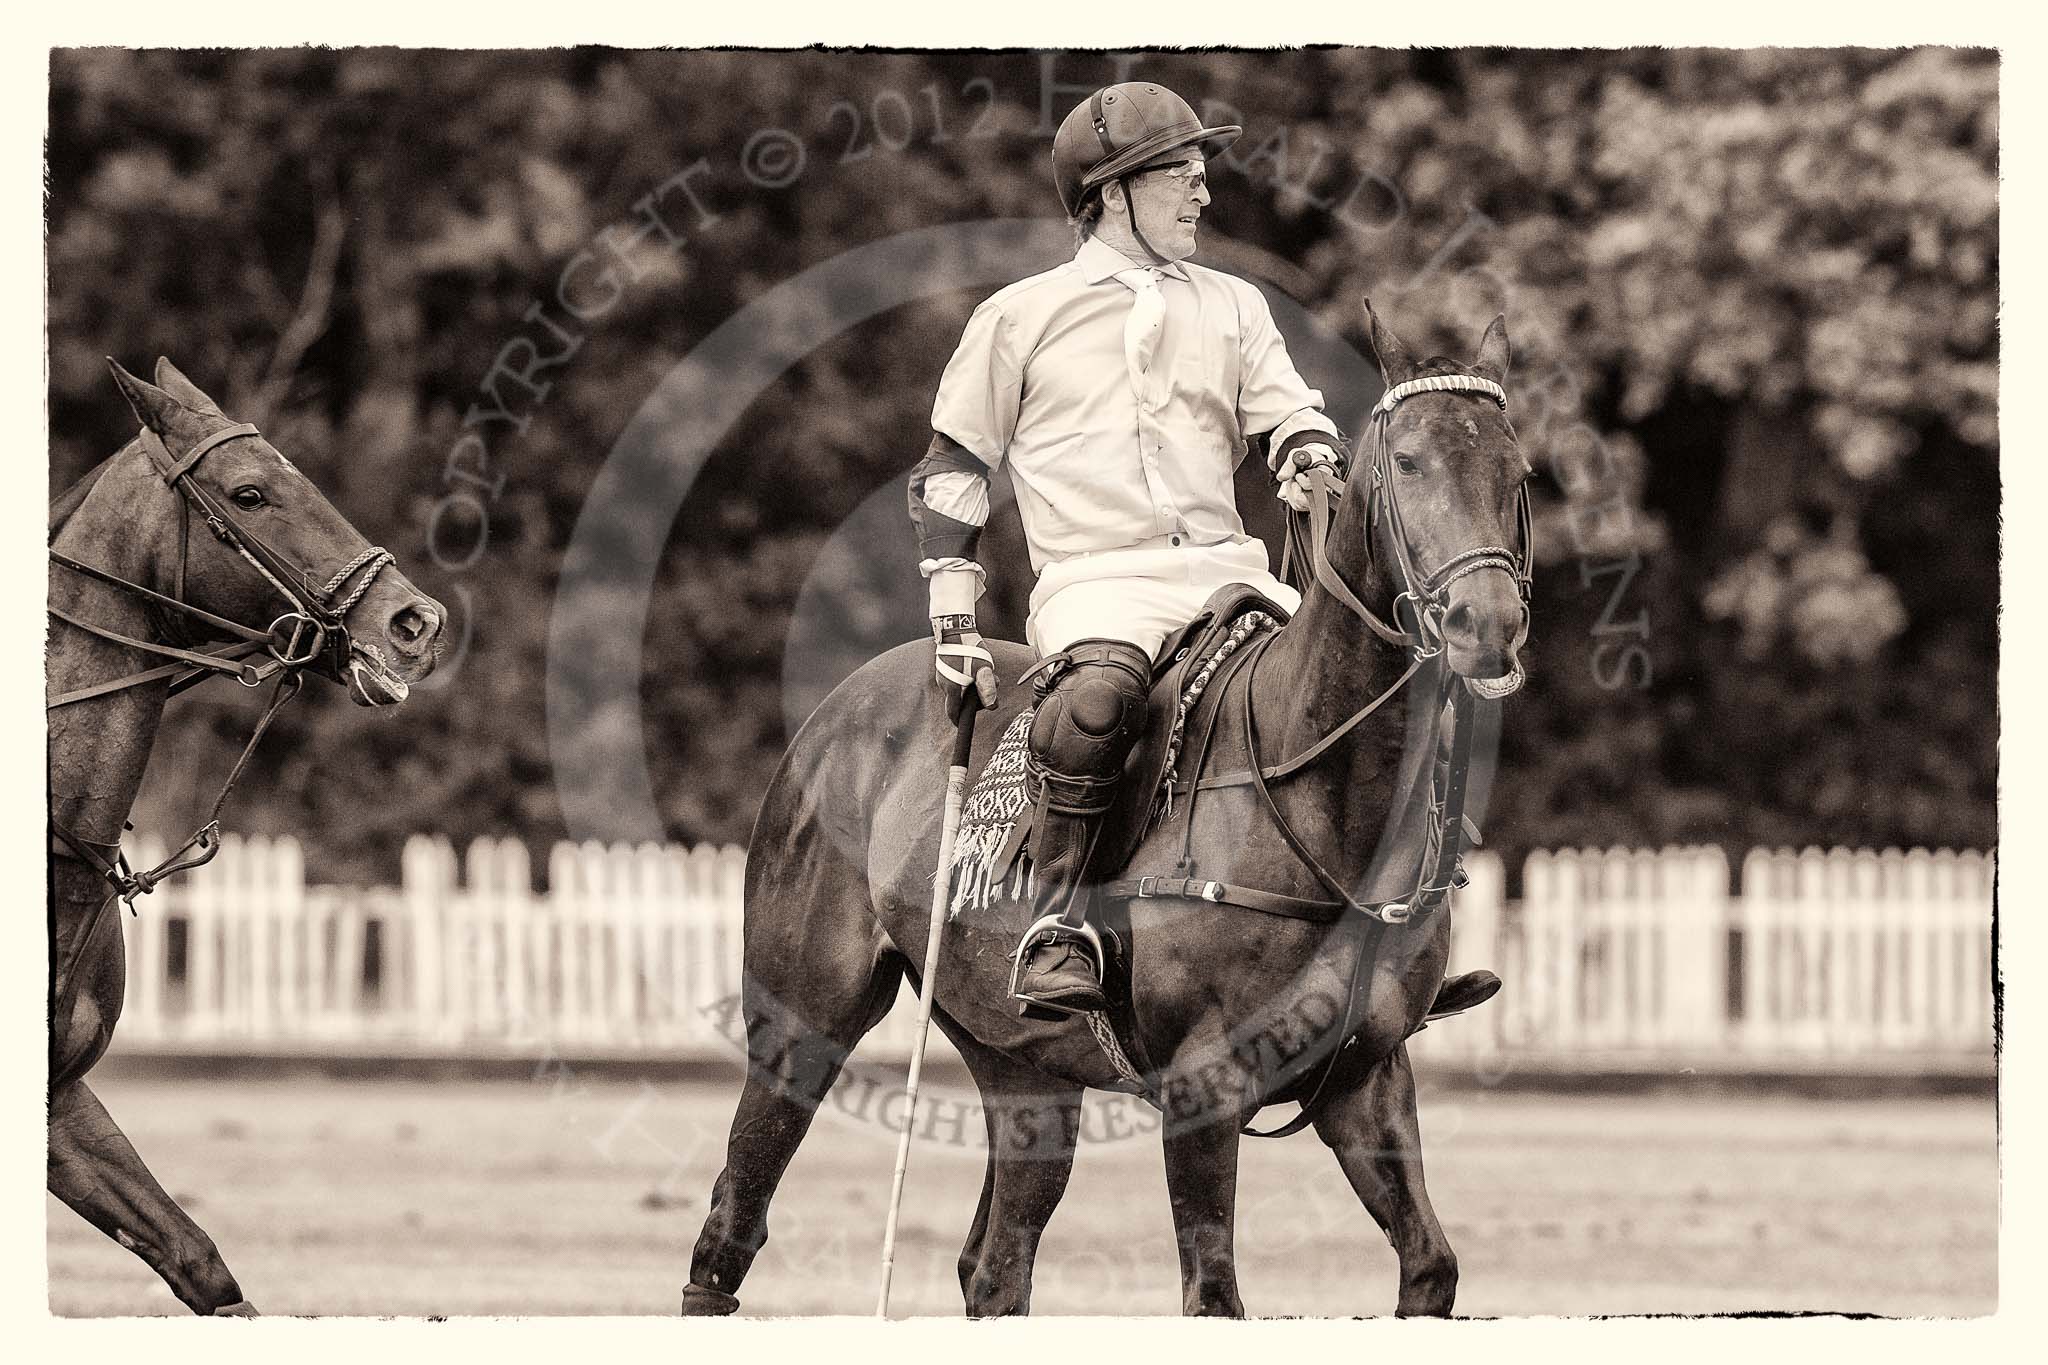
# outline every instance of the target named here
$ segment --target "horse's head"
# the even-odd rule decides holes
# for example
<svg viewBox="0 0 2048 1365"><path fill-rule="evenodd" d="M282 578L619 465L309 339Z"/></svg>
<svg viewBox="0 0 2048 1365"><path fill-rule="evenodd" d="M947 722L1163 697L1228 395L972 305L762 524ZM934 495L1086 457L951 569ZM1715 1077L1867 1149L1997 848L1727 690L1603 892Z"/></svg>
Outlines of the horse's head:
<svg viewBox="0 0 2048 1365"><path fill-rule="evenodd" d="M1365 310L1387 391L1371 422L1354 484L1363 484L1365 528L1373 564L1396 601L1394 622L1417 635L1425 652L1441 647L1448 665L1480 697L1501 698L1517 690L1524 678L1516 654L1527 637L1529 547L1525 481L1531 473L1507 416L1502 386L1510 360L1505 318L1493 319L1470 366L1438 356L1418 362L1366 302Z"/></svg>
<svg viewBox="0 0 2048 1365"><path fill-rule="evenodd" d="M338 513L312 483L259 433L225 416L214 402L162 357L152 385L109 360L117 384L140 420L163 448L149 457L192 509L172 580L189 605L261 629L274 622L280 649L295 659L324 643L317 669L345 685L359 705L393 705L434 668L446 609L420 591ZM223 525L209 534L214 517Z"/></svg>

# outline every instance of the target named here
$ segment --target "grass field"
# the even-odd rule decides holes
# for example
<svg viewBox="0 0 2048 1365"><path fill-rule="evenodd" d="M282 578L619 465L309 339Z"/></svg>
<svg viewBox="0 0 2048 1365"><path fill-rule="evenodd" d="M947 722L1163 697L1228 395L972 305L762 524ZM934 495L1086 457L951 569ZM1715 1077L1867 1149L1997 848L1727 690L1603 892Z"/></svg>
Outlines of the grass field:
<svg viewBox="0 0 2048 1365"><path fill-rule="evenodd" d="M254 1303L266 1313L412 1315L673 1313L739 1086L726 1081L601 1079L557 1072L527 1080L182 1079L116 1074L96 1087L161 1179L214 1237ZM1997 1160L1993 1106L1988 1096L1839 1101L1789 1096L1632 1096L1444 1090L1423 1096L1430 1191L1461 1260L1460 1313L1482 1315L1829 1310L1905 1315L1980 1315L1997 1307ZM1258 1316L1390 1313L1397 1274L1393 1255L1313 1135L1245 1147L1237 1244L1243 1298ZM1122 1097L1091 1096L1091 1135L1040 1256L1034 1309L1041 1313L1173 1314L1179 1309L1176 1263L1157 1137L1129 1134L1139 1117ZM822 1115L786 1179L771 1218L771 1238L741 1294L749 1315L871 1312L894 1138L852 1098ZM958 1314L954 1264L980 1185L979 1120L965 1125L961 1083L940 1084L935 1136L913 1155L895 1283L899 1313ZM63 1316L183 1312L152 1272L49 1199L50 1307Z"/></svg>

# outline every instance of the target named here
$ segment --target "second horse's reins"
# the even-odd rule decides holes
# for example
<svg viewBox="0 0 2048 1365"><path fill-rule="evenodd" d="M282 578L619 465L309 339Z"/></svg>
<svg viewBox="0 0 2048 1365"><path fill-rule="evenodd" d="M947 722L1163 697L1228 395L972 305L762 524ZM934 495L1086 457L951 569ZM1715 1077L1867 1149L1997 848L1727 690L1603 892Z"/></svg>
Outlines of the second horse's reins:
<svg viewBox="0 0 2048 1365"><path fill-rule="evenodd" d="M311 573L295 565L254 531L239 524L190 474L207 454L231 440L261 436L255 425L238 422L201 439L182 459L174 458L156 433L146 428L140 434L142 449L169 487L181 495L178 564L171 594L163 594L50 548L52 563L117 588L155 607L181 613L237 641L218 651L193 650L122 634L52 606L49 615L74 627L122 646L166 657L172 662L58 694L46 703L46 711L170 678L171 696L220 672L253 689L274 675L279 682L202 825L159 865L142 872L131 871L118 845L88 840L52 821L51 832L72 855L98 872L114 888L105 905L118 898L129 906L171 874L207 863L219 850L219 815L247 763L278 712L303 686L302 670L318 665L340 678L354 646L346 627L346 615L368 592L393 555L381 547L369 546L317 586ZM293 608L260 631L183 601L191 514L196 506L213 535L255 569ZM249 662L259 652L270 656L260 664ZM344 598L340 592L354 578L355 586Z"/></svg>

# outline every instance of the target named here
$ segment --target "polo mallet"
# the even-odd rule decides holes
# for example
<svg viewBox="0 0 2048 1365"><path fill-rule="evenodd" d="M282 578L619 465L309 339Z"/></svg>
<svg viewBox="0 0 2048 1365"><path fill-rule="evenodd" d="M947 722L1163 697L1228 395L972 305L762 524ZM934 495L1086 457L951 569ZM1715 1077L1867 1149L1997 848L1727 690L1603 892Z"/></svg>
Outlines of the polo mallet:
<svg viewBox="0 0 2048 1365"><path fill-rule="evenodd" d="M936 992L936 979L952 881L950 870L963 807L969 758L980 698L971 674L964 689L947 780L938 857L919 998L917 1022L906 1087L906 1116L899 1138L885 1227L880 1286L876 1316L887 1318L900 1205L917 1111L917 1100Z"/></svg>

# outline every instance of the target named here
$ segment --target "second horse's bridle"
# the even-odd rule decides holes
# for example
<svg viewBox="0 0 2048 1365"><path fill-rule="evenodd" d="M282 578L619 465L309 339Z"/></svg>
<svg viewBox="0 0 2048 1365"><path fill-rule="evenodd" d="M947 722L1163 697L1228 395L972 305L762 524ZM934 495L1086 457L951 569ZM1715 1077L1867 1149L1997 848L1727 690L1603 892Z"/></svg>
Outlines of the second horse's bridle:
<svg viewBox="0 0 2048 1365"><path fill-rule="evenodd" d="M191 474L207 454L232 440L261 436L255 425L239 422L205 437L181 459L174 458L156 433L145 428L139 438L145 453L169 487L181 495L178 563L172 594L163 594L50 549L52 563L108 584L157 606L184 614L240 642L218 651L194 651L120 635L52 607L49 613L68 624L114 642L169 657L176 663L69 692L49 700L50 709L182 672L172 686L175 694L211 672L226 672L252 688L273 674L318 664L335 679L343 678L353 643L346 628L346 615L365 595L394 556L382 547L368 546L330 577L316 582L313 573L295 565L254 530L240 524ZM262 631L217 615L184 601L190 513L196 508L215 537L245 560L283 597L291 609ZM268 663L254 666L245 661L256 653L269 653ZM344 599L338 594L353 578L356 586Z"/></svg>
<svg viewBox="0 0 2048 1365"><path fill-rule="evenodd" d="M139 439L145 453L169 487L181 495L177 566L171 594L162 593L49 548L51 563L114 587L153 606L182 613L235 642L214 651L195 650L124 635L51 605L49 615L101 639L168 658L172 662L59 694L46 702L47 711L169 678L171 696L220 672L253 689L275 675L279 683L212 807L207 821L158 867L139 873L129 869L118 845L88 840L51 821L51 832L68 853L94 868L129 906L168 875L208 862L219 849L219 814L251 754L279 710L303 685L302 671L313 666L341 681L354 648L345 619L395 557L382 547L368 546L323 581L296 565L252 529L240 524L191 474L205 456L231 440L261 436L254 424L235 423L205 437L181 458L173 457L159 436L145 427ZM275 588L291 608L261 631L184 601L191 514L196 509L211 532ZM250 662L258 653L269 656L261 663Z"/></svg>

